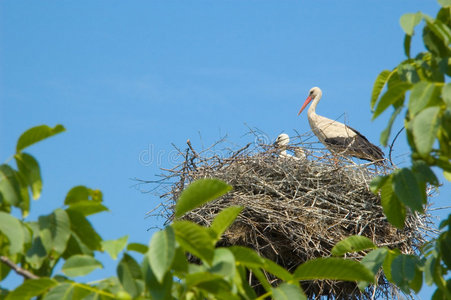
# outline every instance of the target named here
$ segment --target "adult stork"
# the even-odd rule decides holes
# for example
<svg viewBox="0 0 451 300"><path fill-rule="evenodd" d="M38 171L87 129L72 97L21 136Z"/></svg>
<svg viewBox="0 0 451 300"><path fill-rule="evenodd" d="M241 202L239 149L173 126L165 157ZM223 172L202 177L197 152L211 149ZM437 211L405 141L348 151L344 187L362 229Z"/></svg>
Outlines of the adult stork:
<svg viewBox="0 0 451 300"><path fill-rule="evenodd" d="M316 107L321 98L322 94L321 88L313 87L309 92L309 94L298 114L299 115L311 101L312 103L307 112L308 120L312 130L319 140L322 143L332 152L348 155L362 159L382 164L384 154L381 149L368 141L366 137L356 130L342 123L316 114Z"/></svg>
<svg viewBox="0 0 451 300"><path fill-rule="evenodd" d="M305 155L304 151L300 148L296 147L294 151L295 152L295 156L293 156L287 153L287 150L290 139L288 135L284 133L281 133L277 138L274 144L276 148L280 149L279 156L279 158L288 158L297 160L304 159L305 159Z"/></svg>

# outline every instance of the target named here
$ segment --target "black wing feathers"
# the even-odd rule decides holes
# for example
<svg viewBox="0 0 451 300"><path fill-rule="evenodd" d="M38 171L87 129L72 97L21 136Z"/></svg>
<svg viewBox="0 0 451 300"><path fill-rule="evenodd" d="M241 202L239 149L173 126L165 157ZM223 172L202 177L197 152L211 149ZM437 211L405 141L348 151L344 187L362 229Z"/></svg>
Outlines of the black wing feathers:
<svg viewBox="0 0 451 300"><path fill-rule="evenodd" d="M325 143L339 152L344 151L348 152L353 156L366 160L372 161L381 160L383 159L384 154L380 148L374 145L364 136L360 132L348 126L346 127L352 131L357 135L353 137L334 137L325 139Z"/></svg>

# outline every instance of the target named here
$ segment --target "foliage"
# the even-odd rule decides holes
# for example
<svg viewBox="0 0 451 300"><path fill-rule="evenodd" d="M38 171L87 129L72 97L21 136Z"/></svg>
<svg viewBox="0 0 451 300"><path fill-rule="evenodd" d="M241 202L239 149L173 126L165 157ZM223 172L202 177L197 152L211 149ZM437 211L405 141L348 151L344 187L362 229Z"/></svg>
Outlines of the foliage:
<svg viewBox="0 0 451 300"><path fill-rule="evenodd" d="M127 236L116 240L104 241L88 220L89 216L106 211L101 192L82 186L76 186L68 192L63 208L58 208L35 221L25 221L30 209L30 198L39 199L42 188L40 167L34 156L22 151L31 145L66 130L60 124L53 128L43 125L30 129L20 136L14 156L16 168L7 163L0 165L0 282L13 271L24 278L24 282L13 290L0 289L0 296L8 300L37 298L46 300L63 299L253 299L258 297L248 283L248 272L252 272L266 291L259 299L270 297L277 299L305 299L299 280L325 279L358 281L362 289L374 281L374 275L382 269L387 278L406 293L419 291L424 283L437 286L433 299L451 299L451 280L444 280L451 269L451 215L440 224L441 234L425 246L419 256L401 254L398 249L378 248L368 239L356 236L350 237L337 244L332 251L334 257L311 260L301 265L291 273L248 248L238 246L215 248L216 244L241 211L242 207L231 207L219 213L209 228L178 219L162 230L154 234L149 244L127 243ZM423 213L427 200L428 188L439 184L432 167L442 170L446 179L451 181L451 83L445 83L451 73L451 0L439 0L442 6L435 19L420 12L402 16L401 25L405 32L404 47L407 58L392 70L385 70L380 73L374 85L371 101L374 119L393 106L393 111L387 127L381 134L381 143L386 145L395 119L407 108L404 119L408 143L412 150L412 167L399 169L387 176L375 178L371 186L373 193L380 193L385 214L394 227L402 228L407 215L414 212ZM228 192L231 187L217 180L207 179L188 186L177 202L175 216L181 216L191 210ZM115 276L98 280L94 283L81 283L75 279L103 266L94 256L100 251L107 251L114 260L121 255ZM410 47L415 27L424 21L423 39L426 50L412 58ZM345 253L369 251L360 262L342 258ZM279 279L280 284L275 287L267 281L264 271ZM188 261L187 254L197 257L200 263L196 264ZM16 217L13 208L20 210L21 217ZM60 274L57 265L63 265Z"/></svg>
<svg viewBox="0 0 451 300"><path fill-rule="evenodd" d="M387 127L382 133L380 139L383 146L387 144L394 121L406 107L404 122L408 143L412 151L411 157L412 163L411 167L399 169L389 175L373 180L371 188L374 193L380 192L383 208L388 220L396 227L403 228L407 213L417 212L423 213L427 200L428 191L433 185L438 189L439 183L432 167L442 171L445 178L451 182L451 83L447 82L451 73L451 1L440 0L441 7L435 19L421 12L404 14L399 21L405 33L404 48L407 59L391 70L384 70L378 76L374 85L371 100L374 119L393 106L393 111ZM435 284L437 288L433 299L451 299L451 282L444 280L450 270L451 250L450 216L440 226L441 234L424 247L419 257L392 254L391 263L384 263L384 272L391 272L390 279L406 292L420 290L423 281L429 285ZM426 50L412 57L410 46L416 28L423 20L424 24L422 36ZM391 265L391 270L386 269Z"/></svg>
<svg viewBox="0 0 451 300"><path fill-rule="evenodd" d="M108 210L102 203L102 192L79 185L71 189L64 200L64 207L56 209L48 215L40 216L36 222L24 220L30 209L29 194L39 198L42 187L39 165L34 157L21 151L28 146L64 130L60 124L53 129L47 126L38 126L27 131L20 137L15 155L17 170L8 164L0 165L3 175L0 181L0 251L1 257L0 280L4 280L12 270L24 278L24 282L11 291L2 288L0 296L8 300L37 298L46 300L57 299L254 299L258 297L248 282L249 271L255 274L266 292L260 299L271 296L275 299L305 299L299 280L328 279L359 281L363 287L374 280L375 273L364 264L349 259L327 258L310 261L300 266L292 273L248 248L237 246L227 248L215 247L222 235L242 211L242 207L233 206L219 212L209 228L194 223L177 219L170 225L154 234L149 245L134 243L127 244L128 236L105 241L92 226L87 217ZM175 208L175 216L182 216L189 211L228 192L232 187L216 179L204 179L193 183L182 193ZM82 283L80 278L103 266L94 256L98 251L105 251L115 260L121 255L117 268L116 276L99 280L94 283ZM266 272L281 280L276 288L267 281ZM11 207L18 207L22 213L22 218L15 217ZM187 253L199 259L200 265L188 261ZM63 265L59 271L58 265Z"/></svg>

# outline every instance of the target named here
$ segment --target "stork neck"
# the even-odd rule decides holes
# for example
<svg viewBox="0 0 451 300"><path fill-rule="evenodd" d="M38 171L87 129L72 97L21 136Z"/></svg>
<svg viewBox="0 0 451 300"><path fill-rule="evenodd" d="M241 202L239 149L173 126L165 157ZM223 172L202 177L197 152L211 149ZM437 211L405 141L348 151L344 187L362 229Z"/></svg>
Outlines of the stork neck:
<svg viewBox="0 0 451 300"><path fill-rule="evenodd" d="M318 103L321 98L320 94L319 96L318 94L312 101L312 102L308 110L308 115L316 114L316 107Z"/></svg>

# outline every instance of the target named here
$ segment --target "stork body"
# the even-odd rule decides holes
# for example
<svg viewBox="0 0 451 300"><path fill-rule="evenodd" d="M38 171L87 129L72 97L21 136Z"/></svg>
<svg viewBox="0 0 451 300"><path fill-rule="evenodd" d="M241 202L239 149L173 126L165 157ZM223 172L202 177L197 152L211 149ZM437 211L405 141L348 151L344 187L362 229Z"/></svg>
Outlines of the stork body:
<svg viewBox="0 0 451 300"><path fill-rule="evenodd" d="M309 91L309 95L298 114L299 115L311 101L312 103L308 110L307 114L309 123L312 130L319 140L322 143L332 152L348 155L362 159L375 162L379 162L383 160L383 153L381 149L368 141L366 137L356 130L342 123L316 114L316 107L322 95L321 91L318 87L314 87Z"/></svg>

